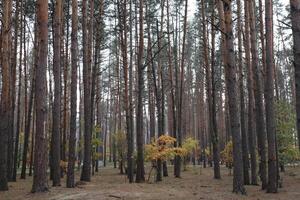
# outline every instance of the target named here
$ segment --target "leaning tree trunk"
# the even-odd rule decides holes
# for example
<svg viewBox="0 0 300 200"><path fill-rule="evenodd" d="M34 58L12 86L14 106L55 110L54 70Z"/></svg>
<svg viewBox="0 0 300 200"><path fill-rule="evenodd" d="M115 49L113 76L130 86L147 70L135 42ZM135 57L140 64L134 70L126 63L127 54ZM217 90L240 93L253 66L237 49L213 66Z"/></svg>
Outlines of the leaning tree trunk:
<svg viewBox="0 0 300 200"><path fill-rule="evenodd" d="M230 98L228 99L229 107L230 121L232 134L233 148L233 165L234 169L233 174L233 192L238 193L245 194L246 192L244 186L243 167L241 135L240 119L239 106L238 92L236 76L237 71L236 67L235 58L234 45L233 40L232 19L231 0L224 2L224 7L226 30L226 47L228 54L226 61L225 69L226 77L226 82L228 95Z"/></svg>
<svg viewBox="0 0 300 200"><path fill-rule="evenodd" d="M46 95L47 90L46 79L47 58L48 52L48 0L37 0L37 13L38 35L38 60L36 72L36 81L35 87L36 101L36 129L34 155L34 174L33 181L32 192L43 192L48 190L47 177L47 147L46 116L47 112Z"/></svg>

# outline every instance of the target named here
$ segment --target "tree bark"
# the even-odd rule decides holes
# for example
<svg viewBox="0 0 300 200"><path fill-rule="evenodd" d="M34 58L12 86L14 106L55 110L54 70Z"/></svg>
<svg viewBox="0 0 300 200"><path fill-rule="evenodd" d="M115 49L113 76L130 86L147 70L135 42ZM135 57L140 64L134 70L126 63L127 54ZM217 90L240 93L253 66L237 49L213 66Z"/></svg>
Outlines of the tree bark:
<svg viewBox="0 0 300 200"><path fill-rule="evenodd" d="M12 0L5 0L2 5L3 7L2 35L2 53L1 51L2 57L1 63L2 65L2 88L0 110L0 119L1 117L0 126L0 172L1 170L0 177L0 191L8 190L8 184L7 186L8 177L7 179L8 173L7 169L8 165L7 157L8 149L8 145L7 145L10 132L9 133L10 119L10 106L11 102L10 95L10 83L11 79L10 75L10 58L11 54L9 46L11 42L11 30L10 23L11 25Z"/></svg>
<svg viewBox="0 0 300 200"><path fill-rule="evenodd" d="M91 96L90 83L91 73L90 63L91 55L88 51L89 41L87 31L88 26L87 25L87 17L88 19L87 12L87 0L83 0L82 5L83 19L82 17L83 35L83 73L84 95L84 155L83 166L80 180L85 181L90 181L91 179L91 147L92 127ZM93 0L90 1L93 2ZM93 17L92 15L91 18Z"/></svg>
<svg viewBox="0 0 300 200"><path fill-rule="evenodd" d="M290 0L291 12L292 25L293 37L294 44L293 47L294 60L293 65L294 63L295 77L296 99L296 105L297 121L297 125L298 139L299 151L300 149L300 0Z"/></svg>
<svg viewBox="0 0 300 200"><path fill-rule="evenodd" d="M236 193L246 194L246 191L244 187L243 163L242 156L242 146L241 135L240 118L238 94L237 82L236 77L236 73L237 69L236 68L233 38L232 21L231 0L224 2L224 7L226 30L226 44L228 55L226 61L225 69L226 77L227 93L230 98L228 98L230 119L232 135L233 147L233 165L234 169L233 174L233 192Z"/></svg>
<svg viewBox="0 0 300 200"><path fill-rule="evenodd" d="M276 153L276 123L275 119L274 90L274 67L273 34L273 5L272 0L265 0L265 17L266 25L265 23L266 35L266 79L265 90L266 118L266 122L268 145L268 184L267 193L277 193L277 176Z"/></svg>
<svg viewBox="0 0 300 200"><path fill-rule="evenodd" d="M19 23L21 24L20 31L20 46L19 69L19 78L18 83L19 81L18 88L17 107L17 120L15 137L14 156L13 168L12 181L16 181L16 177L18 165L17 166L18 162L19 144L19 138L21 127L21 110L20 106L21 102L21 97L22 77L22 64L23 40L22 42L23 34L23 24L22 20L23 14L23 10L21 10L20 16L19 18L18 11L19 13L18 8L19 10L21 5L22 6L21 9L23 8L23 1L21 0L22 1L18 1L16 6L17 6L16 10L17 14L15 23ZM15 25L17 31L17 29L18 25ZM16 33L16 38L18 38L17 35ZM17 47L14 49L17 50ZM17 39L15 42L17 43ZM17 57L14 58L17 59Z"/></svg>
<svg viewBox="0 0 300 200"><path fill-rule="evenodd" d="M46 116L47 112L46 97L47 88L46 81L46 70L47 66L48 44L48 0L37 0L37 13L38 35L38 60L36 72L35 88L36 92L36 133L35 138L34 161L34 176L33 181L32 192L43 192L48 190L47 177L47 146L46 123Z"/></svg>
<svg viewBox="0 0 300 200"><path fill-rule="evenodd" d="M144 162L144 157L143 152L144 144L143 123L143 87L144 89L143 68L144 68L143 63L144 38L143 31L144 33L144 29L143 22L144 24L143 8L144 2L145 1L141 0L139 2L139 43L137 63L138 87L137 107L136 124L137 122L136 130L137 154L137 158L136 165L137 163L136 181L137 183L144 182L145 180L144 173L145 175Z"/></svg>
<svg viewBox="0 0 300 200"><path fill-rule="evenodd" d="M188 4L188 0L186 0L185 3L184 19L183 30L182 49L181 55L180 74L180 84L179 93L178 112L178 118L177 123L178 121L177 134L177 143L178 147L181 147L182 145L182 110L183 100L184 86L183 88L184 82L184 74L185 54L186 42L187 22L187 14ZM176 164L175 173L175 177L177 178L181 177L181 158L180 156L176 156L175 160Z"/></svg>
<svg viewBox="0 0 300 200"><path fill-rule="evenodd" d="M240 103L241 119L241 123L242 143L243 158L244 176L244 182L245 186L250 184L249 171L249 154L248 149L247 134L246 130L245 113L244 91L243 76L243 66L242 37L242 31L241 6L241 0L237 0L237 10L238 36L238 61L239 69L238 67L239 73L239 77Z"/></svg>
<svg viewBox="0 0 300 200"><path fill-rule="evenodd" d="M55 5L54 27L53 40L53 48L54 52L53 59L53 64L54 86L54 100L52 110L52 127L51 150L51 161L50 165L52 169L52 180L53 186L60 186L61 169L60 166L61 155L60 147L61 143L60 138L60 131L61 109L61 93L60 89L61 85L61 57L60 59L61 51L61 26L62 0L56 0Z"/></svg>
<svg viewBox="0 0 300 200"><path fill-rule="evenodd" d="M261 66L259 66L258 60L257 39L257 35L255 23L256 21L254 8L255 8L255 0L248 0L249 2L250 27L251 43L252 64L252 68L254 71L254 76L255 80L254 87L255 107L256 131L257 136L258 150L260 157L259 172L262 183L262 189L266 189L267 185L267 173L266 152L266 127L264 115L265 111L264 112L263 93L263 88L262 71Z"/></svg>
<svg viewBox="0 0 300 200"><path fill-rule="evenodd" d="M133 168L133 146L132 129L130 117L129 96L129 92L128 77L129 73L128 73L127 42L127 28L126 24L127 18L127 0L123 0L121 6L122 4L121 10L119 7L119 23L120 27L121 49L123 62L124 80L124 102L126 117L126 133L128 150L127 153L127 176L129 180L129 184L133 182L134 171ZM130 5L131 7L131 3L130 1Z"/></svg>
<svg viewBox="0 0 300 200"><path fill-rule="evenodd" d="M67 176L66 187L71 188L75 187L75 176L74 172L76 157L75 146L76 148L76 130L77 125L76 121L77 111L77 83L78 53L78 1L76 0L72 0L72 21L71 44L71 63L72 67L71 80L71 112L70 127L69 144L68 167Z"/></svg>
<svg viewBox="0 0 300 200"><path fill-rule="evenodd" d="M248 7L249 5L249 1L244 1L245 24L245 31L244 46L246 58L247 74L247 78L248 100L248 140L250 152L251 166L251 183L252 185L256 185L258 184L257 175L257 168L256 147L256 142L255 135L256 137L255 120L254 122L255 118L254 108L255 104L254 100L253 79L253 71L251 62L250 57L251 57L250 52L250 43L249 22L249 11Z"/></svg>
<svg viewBox="0 0 300 200"><path fill-rule="evenodd" d="M212 3L211 25L211 38L212 42L211 49L211 70L209 70L209 65L205 66L208 70L206 71L207 75L208 87L207 96L208 94L208 100L210 121L209 125L210 129L211 137L213 147L213 151L214 173L214 177L215 179L219 179L221 178L220 169L220 162L219 141L218 133L217 120L217 104L216 106L217 90L215 76L216 71L215 60L215 29L214 25L215 21L215 1L213 0Z"/></svg>

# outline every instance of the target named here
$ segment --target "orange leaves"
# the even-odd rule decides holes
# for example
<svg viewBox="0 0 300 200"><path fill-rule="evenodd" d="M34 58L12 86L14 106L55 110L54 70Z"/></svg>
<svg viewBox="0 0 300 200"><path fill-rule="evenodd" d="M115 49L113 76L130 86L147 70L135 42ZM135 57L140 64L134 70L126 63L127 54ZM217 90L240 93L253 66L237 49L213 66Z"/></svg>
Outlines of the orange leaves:
<svg viewBox="0 0 300 200"><path fill-rule="evenodd" d="M191 139L187 139L184 143L183 147L174 147L175 141L176 143L176 138L166 135L162 135L157 139L152 141L151 144L145 145L145 159L148 161L157 161L158 159L165 160L173 159L175 156L179 156L183 157L187 155L196 148L197 148L197 141Z"/></svg>
<svg viewBox="0 0 300 200"><path fill-rule="evenodd" d="M174 146L176 139L170 136L166 135L161 135L157 140L154 140L150 143L152 144L145 145L145 159L148 161L156 161L159 159L164 160L168 160L173 158L176 154Z"/></svg>
<svg viewBox="0 0 300 200"><path fill-rule="evenodd" d="M233 161L233 144L231 140L230 142L228 142L224 149L221 153L221 159L225 162L230 165L232 165Z"/></svg>

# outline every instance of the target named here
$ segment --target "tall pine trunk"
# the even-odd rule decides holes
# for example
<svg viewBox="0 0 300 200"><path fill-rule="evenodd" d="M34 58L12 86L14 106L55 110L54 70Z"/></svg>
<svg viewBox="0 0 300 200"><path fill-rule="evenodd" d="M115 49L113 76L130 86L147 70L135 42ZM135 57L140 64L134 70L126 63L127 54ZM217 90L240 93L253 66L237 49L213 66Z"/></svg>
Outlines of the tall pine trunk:
<svg viewBox="0 0 300 200"><path fill-rule="evenodd" d="M290 0L291 12L292 25L293 37L294 44L293 48L294 54L294 63L295 77L296 97L296 105L297 121L297 125L298 139L299 151L300 149L300 0Z"/></svg>
<svg viewBox="0 0 300 200"><path fill-rule="evenodd" d="M2 4L3 8L2 34L2 41L1 45L2 49L2 58L1 62L2 66L2 88L0 110L0 119L1 117L0 126L0 184L0 191L8 190L7 180L7 169L8 165L7 160L8 145L7 145L10 132L9 133L10 119L10 106L11 102L10 95L10 81L11 77L10 66L10 48L9 46L11 42L11 30L10 23L11 25L12 0L5 0Z"/></svg>
<svg viewBox="0 0 300 200"><path fill-rule="evenodd" d="M18 165L19 142L19 139L21 127L21 110L20 106L21 102L21 97L22 77L22 64L23 40L22 42L23 35L22 30L23 32L23 25L22 18L23 10L21 10L21 14L19 18L18 14L17 15L15 23L20 23L21 25L20 30L20 48L19 67L19 71L18 88L17 107L17 117L15 137L14 156L13 168L12 181L16 181L16 177ZM17 3L16 13L17 11L20 7L21 5L23 8L23 1L18 1L19 5ZM17 36L17 34L15 40L16 40L16 44L17 42L16 38L19 38ZM16 29L17 31L17 25L15 25ZM25 70L25 66L24 64L24 68ZM17 49L16 47L15 50Z"/></svg>
<svg viewBox="0 0 300 200"><path fill-rule="evenodd" d="M75 176L74 172L76 156L75 148L76 144L76 130L77 125L76 121L77 111L77 83L78 53L78 4L77 0L72 0L72 21L71 44L71 63L72 67L71 80L71 110L70 127L69 144L68 167L67 176L66 187L71 188L75 187Z"/></svg>
<svg viewBox="0 0 300 200"><path fill-rule="evenodd" d="M226 47L228 54L226 61L225 69L226 77L227 93L230 98L228 99L230 120L232 134L233 148L233 165L234 169L233 174L233 192L238 193L245 194L246 192L244 185L243 165L242 152L241 129L240 122L239 101L238 96L237 79L236 81L237 69L235 59L234 45L233 40L232 19L231 0L224 2L224 8L226 31Z"/></svg>
<svg viewBox="0 0 300 200"><path fill-rule="evenodd" d="M60 89L61 85L61 57L60 59L61 51L61 24L62 0L56 0L55 7L54 25L53 42L53 48L54 52L53 57L53 64L54 86L54 100L52 110L52 129L51 148L50 153L51 151L51 156L50 165L52 169L52 178L53 186L60 186L60 179L61 175L60 164L61 157L60 146L61 145L60 136L61 104L61 93Z"/></svg>
<svg viewBox="0 0 300 200"><path fill-rule="evenodd" d="M83 16L82 20L83 34L83 79L84 90L83 88L84 96L84 147L84 151L83 166L80 180L85 181L90 181L91 179L91 148L92 128L91 95L90 84L91 72L90 74L91 69L90 62L91 57L90 53L88 53L89 42L87 30L88 26L87 25L87 17L88 19L87 13L88 9L87 8L87 0L83 0L82 5L82 10Z"/></svg>
<svg viewBox="0 0 300 200"><path fill-rule="evenodd" d="M37 0L37 15L38 37L38 59L37 64L35 84L36 104L36 133L35 137L34 160L34 174L33 181L32 192L43 192L48 190L47 177L47 143L46 120L47 110L46 99L47 95L46 74L47 65L48 45L48 0Z"/></svg>
<svg viewBox="0 0 300 200"><path fill-rule="evenodd" d="M267 183L267 174L266 151L266 127L264 115L265 111L264 109L263 94L263 89L262 70L262 66L260 66L258 61L257 36L257 32L255 24L256 20L255 13L255 0L249 0L249 4L250 27L251 43L252 65L252 70L254 70L254 76L255 80L254 85L255 109L256 131L257 136L258 150L260 158L259 169L260 178L262 182L262 189L266 189Z"/></svg>
<svg viewBox="0 0 300 200"><path fill-rule="evenodd" d="M237 15L238 25L237 23L238 29L238 56L239 84L240 103L241 121L242 145L243 157L244 177L244 182L245 186L250 184L249 171L249 157L247 137L246 127L245 116L245 110L244 87L243 74L244 74L243 70L244 70L243 64L243 60L242 53L243 55L242 48L242 31L241 6L241 0L237 0Z"/></svg>
<svg viewBox="0 0 300 200"><path fill-rule="evenodd" d="M250 153L251 167L251 183L252 185L256 185L258 184L257 175L257 168L256 147L256 139L255 118L254 108L255 104L254 100L253 79L253 71L251 62L250 57L251 57L250 50L250 41L249 20L249 11L248 7L249 5L249 1L244 1L245 24L245 31L244 46L246 58L247 74L247 78L248 100L248 133L247 131L248 136L248 140Z"/></svg>
<svg viewBox="0 0 300 200"><path fill-rule="evenodd" d="M273 33L273 5L272 0L265 0L265 17L266 25L265 23L266 35L266 79L265 90L266 118L266 122L268 145L268 184L267 193L277 193L277 178L278 178L277 174L276 153L276 124L275 117L274 84L274 66Z"/></svg>
<svg viewBox="0 0 300 200"><path fill-rule="evenodd" d="M183 30L182 49L181 53L180 74L180 83L178 103L178 117L177 124L178 122L177 133L177 143L178 147L181 147L182 145L182 109L183 103L184 83L184 73L185 65L184 67L185 61L185 54L186 42L187 22L187 14L188 4L188 0L186 0L185 3L184 19ZM181 177L181 158L180 156L176 156L175 161L176 166L175 169L175 177L177 178Z"/></svg>
<svg viewBox="0 0 300 200"><path fill-rule="evenodd" d="M214 172L214 177L215 179L219 179L221 178L220 169L220 162L219 141L218 133L217 120L217 104L216 106L217 90L215 76L216 71L215 58L215 27L213 26L211 28L211 37L212 41L211 50L211 70L207 69L208 81L208 87L209 89L208 94L208 98L210 121L210 128L211 140L213 147L213 152ZM212 3L212 13L211 20L212 24L214 24L215 20L215 1L213 0ZM207 65L206 68L210 68Z"/></svg>
<svg viewBox="0 0 300 200"><path fill-rule="evenodd" d="M143 72L144 65L143 67L144 37L143 39L144 35L143 36L144 29L143 22L144 24L143 8L144 2L145 1L141 0L139 2L139 43L137 63L138 87L137 108L136 123L137 123L136 127L136 131L137 153L137 159L136 161L137 165L136 180L137 183L145 181L145 177L144 160L143 150L144 146L143 122L143 91L144 85Z"/></svg>

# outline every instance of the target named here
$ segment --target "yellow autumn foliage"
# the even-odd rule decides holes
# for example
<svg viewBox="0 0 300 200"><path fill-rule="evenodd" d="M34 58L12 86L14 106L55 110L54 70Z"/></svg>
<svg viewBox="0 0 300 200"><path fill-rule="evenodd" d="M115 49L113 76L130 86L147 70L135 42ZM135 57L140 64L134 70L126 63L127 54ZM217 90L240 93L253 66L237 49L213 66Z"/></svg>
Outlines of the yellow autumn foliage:
<svg viewBox="0 0 300 200"><path fill-rule="evenodd" d="M222 152L221 153L221 159L229 165L232 165L233 163L233 145L232 141L229 141Z"/></svg>
<svg viewBox="0 0 300 200"><path fill-rule="evenodd" d="M159 139L154 140L149 144L145 145L145 160L148 161L156 161L159 159L164 161L167 160L172 159L177 155L183 156L185 153L186 152L182 149L184 148L174 147L176 140L176 139L170 136L166 135L163 135L158 138Z"/></svg>
<svg viewBox="0 0 300 200"><path fill-rule="evenodd" d="M183 144L182 147L174 147L175 141L176 143L176 138L167 135L163 135L158 138L158 139L154 140L149 144L145 145L145 160L148 161L156 161L159 159L163 160L163 161L172 159L176 156L186 157L187 155L197 148L197 141L191 138L186 139Z"/></svg>
<svg viewBox="0 0 300 200"><path fill-rule="evenodd" d="M182 147L185 151L185 155L183 156L187 156L190 152L191 153L196 150L197 150L198 146L198 141L190 137L188 138L183 142Z"/></svg>

